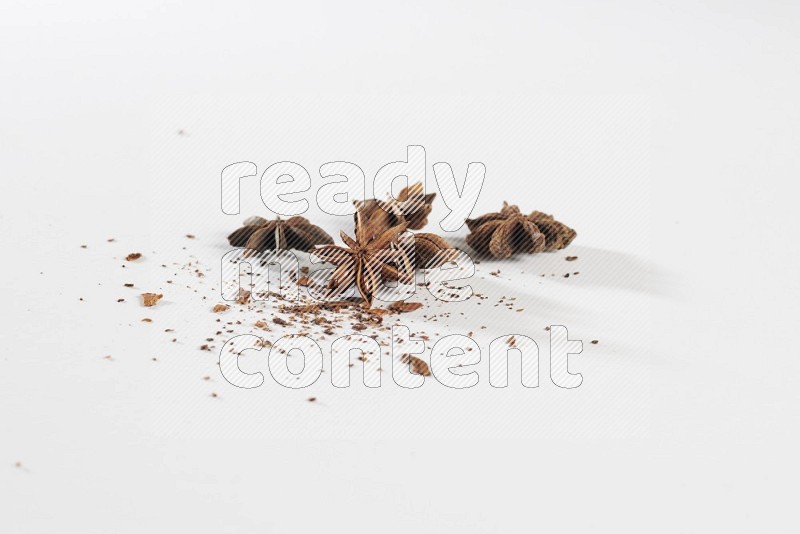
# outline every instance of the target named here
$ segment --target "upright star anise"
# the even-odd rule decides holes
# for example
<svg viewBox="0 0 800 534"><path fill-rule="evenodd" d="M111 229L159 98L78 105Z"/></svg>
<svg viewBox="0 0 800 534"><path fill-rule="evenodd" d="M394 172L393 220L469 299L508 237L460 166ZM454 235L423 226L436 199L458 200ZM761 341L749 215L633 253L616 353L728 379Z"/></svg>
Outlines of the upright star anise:
<svg viewBox="0 0 800 534"><path fill-rule="evenodd" d="M505 202L500 212L490 213L474 219L468 219L466 223L470 231L466 238L467 243L476 251L499 258L507 258L516 253L534 253L566 248L577 235L575 230L556 220L550 215L536 211L524 216L517 206Z"/></svg>
<svg viewBox="0 0 800 534"><path fill-rule="evenodd" d="M371 306L375 296L383 281L400 281L404 283L412 283L414 279L414 267L407 251L397 243L398 236L406 229L407 223L403 222L374 237L368 236L363 225L357 225L356 238L351 238L342 231L340 235L346 246L327 245L309 250L314 256L337 266L328 282L325 295L329 299L339 296L354 284L367 307Z"/></svg>
<svg viewBox="0 0 800 534"><path fill-rule="evenodd" d="M279 219L269 221L259 217L251 217L244 222L244 226L236 230L228 236L229 243L234 247L246 247L245 255L267 250L290 249L307 250L313 246L334 243L332 237L319 227L312 224L306 219L298 215L285 220Z"/></svg>
<svg viewBox="0 0 800 534"><path fill-rule="evenodd" d="M424 194L422 183L417 183L401 190L397 198L384 201L373 199L356 202L357 213L360 212L360 223L357 215L353 215L356 224L365 227L366 235L375 236L406 221L408 229L416 230L424 227L427 222L427 218L432 209L432 202L437 193Z"/></svg>

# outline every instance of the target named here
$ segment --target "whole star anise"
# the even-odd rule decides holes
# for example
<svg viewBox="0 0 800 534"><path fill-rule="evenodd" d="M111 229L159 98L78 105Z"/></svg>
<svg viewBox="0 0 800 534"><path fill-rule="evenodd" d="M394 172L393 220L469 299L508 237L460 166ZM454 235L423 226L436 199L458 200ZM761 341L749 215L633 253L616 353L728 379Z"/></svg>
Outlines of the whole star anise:
<svg viewBox="0 0 800 534"><path fill-rule="evenodd" d="M325 297L329 299L341 295L354 284L366 306L371 306L375 296L383 281L400 281L404 283L412 283L414 279L414 267L407 251L397 241L399 235L407 228L407 223L403 222L374 237L366 235L365 225L357 225L356 238L351 238L342 231L340 235L346 246L325 245L309 251L321 260L337 265L326 286Z"/></svg>
<svg viewBox="0 0 800 534"><path fill-rule="evenodd" d="M331 236L319 227L312 224L306 219L298 215L285 220L279 219L269 221L259 217L252 217L246 220L243 226L236 230L228 236L229 243L235 247L243 247L247 249L244 254L248 255L267 250L290 249L307 250L315 245L330 244L334 242Z"/></svg>
<svg viewBox="0 0 800 534"><path fill-rule="evenodd" d="M406 221L408 229L416 230L424 227L427 222L427 218L432 209L432 202L437 193L424 194L422 183L417 183L401 190L397 198L384 201L373 199L356 202L356 213L354 217L356 224L364 227L367 236L375 236Z"/></svg>
<svg viewBox="0 0 800 534"><path fill-rule="evenodd" d="M467 219L466 223L470 231L466 238L467 243L478 252L491 255L497 258L507 258L516 253L534 253L562 249L569 245L576 236L575 230L556 220L550 215L536 211L528 215L522 214L517 206L505 202L500 212L490 213L474 219Z"/></svg>

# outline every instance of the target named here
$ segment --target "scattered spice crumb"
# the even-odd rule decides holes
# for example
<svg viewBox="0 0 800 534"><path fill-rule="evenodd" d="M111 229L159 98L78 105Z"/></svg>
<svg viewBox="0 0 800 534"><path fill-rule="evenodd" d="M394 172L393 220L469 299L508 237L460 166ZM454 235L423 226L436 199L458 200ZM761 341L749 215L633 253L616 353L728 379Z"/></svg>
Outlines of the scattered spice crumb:
<svg viewBox="0 0 800 534"><path fill-rule="evenodd" d="M597 344L599 343L599 340L592 340L591 343L596 345Z"/></svg>
<svg viewBox="0 0 800 534"><path fill-rule="evenodd" d="M125 282L124 287L130 287L128 288L134 287L134 284L132 283L126 283Z"/></svg>
<svg viewBox="0 0 800 534"><path fill-rule="evenodd" d="M417 374L424 376L431 376L430 368L426 362L416 357L409 354L404 354L401 358L402 363L410 364L412 373Z"/></svg>
<svg viewBox="0 0 800 534"><path fill-rule="evenodd" d="M225 304L218 303L211 309L215 313L221 313L229 309L229 306Z"/></svg>
<svg viewBox="0 0 800 534"><path fill-rule="evenodd" d="M147 293L142 293L141 296L143 300L143 305L147 307L151 307L157 304L159 300L163 298L163 294Z"/></svg>
<svg viewBox="0 0 800 534"><path fill-rule="evenodd" d="M314 402L318 399L317 398L312 396L307 399L309 403L310 402Z"/></svg>
<svg viewBox="0 0 800 534"><path fill-rule="evenodd" d="M195 235L191 234L186 234L186 237L189 239L195 239Z"/></svg>
<svg viewBox="0 0 800 534"><path fill-rule="evenodd" d="M410 312L419 309L424 304L417 302L410 302L398 301L391 304L389 308L394 311L401 313Z"/></svg>
<svg viewBox="0 0 800 534"><path fill-rule="evenodd" d="M142 257L142 253L134 252L136 253L131 253L126 256L126 260L129 261L135 261L141 258Z"/></svg>
<svg viewBox="0 0 800 534"><path fill-rule="evenodd" d="M152 321L152 319L150 318L144 318L140 321L142 322L151 323Z"/></svg>
<svg viewBox="0 0 800 534"><path fill-rule="evenodd" d="M578 256L568 256L564 259L567 261L574 261L578 259Z"/></svg>

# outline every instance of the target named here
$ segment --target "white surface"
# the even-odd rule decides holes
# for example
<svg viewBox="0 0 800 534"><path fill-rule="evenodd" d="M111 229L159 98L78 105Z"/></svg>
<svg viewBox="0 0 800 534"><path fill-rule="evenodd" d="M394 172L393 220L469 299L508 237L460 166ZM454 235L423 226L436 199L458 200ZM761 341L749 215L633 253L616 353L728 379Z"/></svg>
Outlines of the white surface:
<svg viewBox="0 0 800 534"><path fill-rule="evenodd" d="M135 532L143 531L250 532L333 529L434 532L555 531L796 531L790 512L798 409L793 334L798 316L798 236L793 181L798 169L798 7L773 3L630 3L610 5L486 6L411 5L191 6L155 4L116 10L107 5L8 4L0 20L2 121L0 145L7 189L0 222L6 252L1 274L4 301L0 382L0 494L2 531ZM569 265L560 253L503 264L482 263L472 285L490 298L479 308L470 302L456 307L441 332L473 330L487 322L494 335L524 329L547 352L546 324L565 324L585 348L569 365L585 378L577 390L558 390L542 371L538 389L488 387L488 333L475 335L483 351L480 385L460 392L432 383L408 392L386 377L379 391L357 385L335 391L325 374L308 392L279 389L271 380L254 392L225 385L216 369L216 353L197 350L217 324L211 311L225 234L259 207L254 180L239 218L219 211L219 171L230 162L251 160L262 170L279 159L300 162L317 179L320 164L340 159L358 163L370 178L382 164L403 158L406 144L425 145L430 165L446 160L460 177L471 160L487 164L487 180L476 212L492 211L504 199L553 213L578 230ZM166 299L151 311L137 305L139 291L163 291ZM517 295L523 314L487 307L503 295ZM200 279L183 266L192 258L209 271ZM537 276L566 269L582 272L568 279ZM143 262L122 267L124 255L144 252ZM328 218L328 225L349 229L349 220ZM410 314L411 325L433 328Z"/></svg>

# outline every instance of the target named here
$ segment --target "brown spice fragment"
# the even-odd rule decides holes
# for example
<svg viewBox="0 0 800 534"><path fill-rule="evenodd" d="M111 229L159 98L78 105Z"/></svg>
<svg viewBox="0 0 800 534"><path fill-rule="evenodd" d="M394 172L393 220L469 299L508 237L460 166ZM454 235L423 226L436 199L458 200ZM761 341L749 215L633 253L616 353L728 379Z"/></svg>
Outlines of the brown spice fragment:
<svg viewBox="0 0 800 534"><path fill-rule="evenodd" d="M218 303L211 309L215 313L221 313L229 309L229 306L225 304Z"/></svg>
<svg viewBox="0 0 800 534"><path fill-rule="evenodd" d="M412 373L418 374L424 376L431 376L430 368L426 362L416 357L409 354L404 354L401 358L402 363L410 364Z"/></svg>
<svg viewBox="0 0 800 534"><path fill-rule="evenodd" d="M251 296L251 292L249 291L244 290L240 288L239 293L237 300L237 304L243 305L247 304L249 301Z"/></svg>
<svg viewBox="0 0 800 534"><path fill-rule="evenodd" d="M134 287L134 284L132 283L126 283L125 282L124 287Z"/></svg>
<svg viewBox="0 0 800 534"><path fill-rule="evenodd" d="M279 317L274 317L272 321L274 321L272 322L281 326L287 326L289 323L285 320Z"/></svg>
<svg viewBox="0 0 800 534"><path fill-rule="evenodd" d="M568 256L564 259L567 261L574 261L578 259L578 256Z"/></svg>
<svg viewBox="0 0 800 534"><path fill-rule="evenodd" d="M314 402L318 399L317 398L312 396L307 399L309 403L310 402Z"/></svg>
<svg viewBox="0 0 800 534"><path fill-rule="evenodd" d="M598 344L599 342L599 340L592 340L591 343L594 344Z"/></svg>
<svg viewBox="0 0 800 534"><path fill-rule="evenodd" d="M143 305L147 307L151 307L157 304L158 301L163 298L163 294L147 293L142 293L141 296L143 301Z"/></svg>
<svg viewBox="0 0 800 534"><path fill-rule="evenodd" d="M152 319L150 318L144 318L141 320L142 322L151 323L152 321Z"/></svg>
<svg viewBox="0 0 800 534"><path fill-rule="evenodd" d="M424 304L417 302L409 302L399 301L391 304L389 308L393 311L400 313L404 313L414 311L422 307Z"/></svg>
<svg viewBox="0 0 800 534"><path fill-rule="evenodd" d="M136 253L131 253L126 256L126 260L129 261L134 261L139 259L143 256L142 255L141 253L135 252Z"/></svg>

